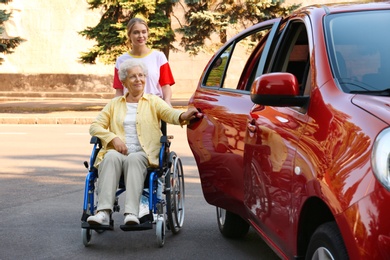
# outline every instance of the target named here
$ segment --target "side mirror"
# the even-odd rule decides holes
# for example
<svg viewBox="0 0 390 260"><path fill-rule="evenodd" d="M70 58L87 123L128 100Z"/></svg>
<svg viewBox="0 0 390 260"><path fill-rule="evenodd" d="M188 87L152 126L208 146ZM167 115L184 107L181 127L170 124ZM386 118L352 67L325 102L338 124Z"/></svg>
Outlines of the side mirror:
<svg viewBox="0 0 390 260"><path fill-rule="evenodd" d="M278 106L282 107L291 106L305 106L309 100L309 96L299 96L299 86L298 82L296 78L293 74L289 73L268 73L256 78L252 85L251 92L251 98L252 102L260 105L271 106Z"/></svg>

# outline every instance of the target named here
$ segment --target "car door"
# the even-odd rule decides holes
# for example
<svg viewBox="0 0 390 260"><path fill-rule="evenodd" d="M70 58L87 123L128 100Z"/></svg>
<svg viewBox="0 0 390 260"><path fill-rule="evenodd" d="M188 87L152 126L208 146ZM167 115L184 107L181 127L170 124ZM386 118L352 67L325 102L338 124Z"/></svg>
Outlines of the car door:
<svg viewBox="0 0 390 260"><path fill-rule="evenodd" d="M204 196L208 203L228 210L242 216L246 212L243 207L244 189L243 177L244 169L243 161L244 153L246 126L248 119L248 112L252 109L253 103L250 98L250 87L257 73L252 73L253 69L260 69L267 61L267 54L272 45L280 19L275 19L260 24L239 34L232 39L215 54L204 71L197 89L190 102L203 113L205 117L187 128L187 137L198 167ZM262 72L261 68L258 73Z"/></svg>
<svg viewBox="0 0 390 260"><path fill-rule="evenodd" d="M253 221L255 227L259 232L272 240L283 251L292 253L295 240L292 222L296 213L292 206L294 193L292 194L294 167L298 143L308 120L305 107L282 107L255 105L251 108L247 124L247 132L245 141L244 162L245 167L244 180L245 194L244 201L248 214ZM266 69L266 73L285 72L293 74L298 81L301 95L307 95L310 90L310 67L309 40L305 24L302 19L297 18L281 26L279 41L274 51L274 55Z"/></svg>

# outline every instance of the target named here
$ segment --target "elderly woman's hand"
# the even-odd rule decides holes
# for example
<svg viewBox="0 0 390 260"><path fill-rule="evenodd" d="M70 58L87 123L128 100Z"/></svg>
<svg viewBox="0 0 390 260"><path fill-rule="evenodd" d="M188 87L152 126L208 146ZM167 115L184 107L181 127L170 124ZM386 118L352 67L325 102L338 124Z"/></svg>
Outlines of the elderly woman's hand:
<svg viewBox="0 0 390 260"><path fill-rule="evenodd" d="M127 147L123 141L118 137L115 137L111 142L115 149L117 151L122 154L127 155L128 152Z"/></svg>
<svg viewBox="0 0 390 260"><path fill-rule="evenodd" d="M188 110L180 115L180 120L182 121L186 120L188 121L192 120L196 118L201 118L203 116L197 109L193 107L189 107Z"/></svg>

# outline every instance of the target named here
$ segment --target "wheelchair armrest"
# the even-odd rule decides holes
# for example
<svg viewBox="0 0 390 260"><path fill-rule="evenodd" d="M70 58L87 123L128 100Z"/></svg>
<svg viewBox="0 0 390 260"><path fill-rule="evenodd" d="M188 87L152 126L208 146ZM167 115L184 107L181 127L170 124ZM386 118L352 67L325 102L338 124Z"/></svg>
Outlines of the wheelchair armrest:
<svg viewBox="0 0 390 260"><path fill-rule="evenodd" d="M168 141L174 138L172 135L163 135L162 137L161 135L160 142L161 143L168 143L171 141Z"/></svg>
<svg viewBox="0 0 390 260"><path fill-rule="evenodd" d="M101 145L101 142L99 138L95 136L92 136L90 142L90 144L97 144Z"/></svg>

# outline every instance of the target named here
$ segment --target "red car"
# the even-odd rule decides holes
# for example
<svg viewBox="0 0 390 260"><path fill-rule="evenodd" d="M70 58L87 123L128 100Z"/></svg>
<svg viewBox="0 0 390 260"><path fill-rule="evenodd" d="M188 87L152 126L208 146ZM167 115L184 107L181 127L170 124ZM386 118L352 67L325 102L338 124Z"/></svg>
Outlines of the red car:
<svg viewBox="0 0 390 260"><path fill-rule="evenodd" d="M221 233L227 237L242 237L248 232L249 226L253 227L280 257L286 259L390 259L390 50L390 2L385 3L343 4L305 7L284 18L262 22L236 35L213 56L201 76L199 84L189 103L201 111L204 117L187 128L188 141L197 163L204 196L208 203L217 207L217 218Z"/></svg>

